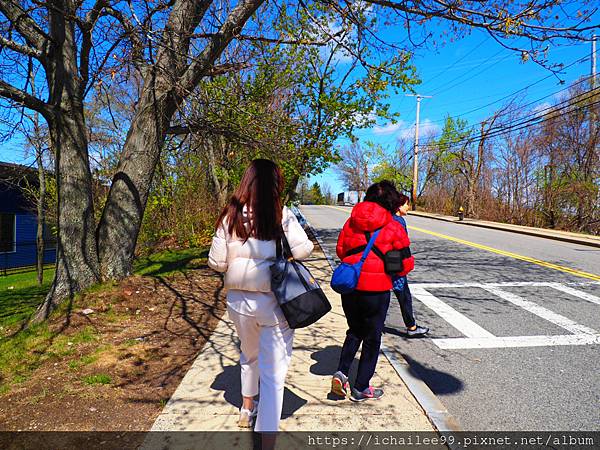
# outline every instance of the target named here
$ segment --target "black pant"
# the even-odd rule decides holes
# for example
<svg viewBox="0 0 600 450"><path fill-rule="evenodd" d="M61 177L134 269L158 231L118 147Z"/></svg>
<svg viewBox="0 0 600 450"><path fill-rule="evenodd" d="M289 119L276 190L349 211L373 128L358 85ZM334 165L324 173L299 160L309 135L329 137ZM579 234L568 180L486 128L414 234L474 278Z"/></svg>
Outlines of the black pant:
<svg viewBox="0 0 600 450"><path fill-rule="evenodd" d="M394 294L398 300L404 322L406 327L411 328L416 325L416 321L414 317L412 302L412 296L407 282L405 282L402 290L394 290Z"/></svg>
<svg viewBox="0 0 600 450"><path fill-rule="evenodd" d="M376 368L381 342L381 337L390 300L390 292L366 292L356 291L350 294L342 295L342 304L348 325L346 336L341 353L338 370L347 375L353 360L362 341L362 348L355 385L354 386L357 390L361 391L367 388Z"/></svg>

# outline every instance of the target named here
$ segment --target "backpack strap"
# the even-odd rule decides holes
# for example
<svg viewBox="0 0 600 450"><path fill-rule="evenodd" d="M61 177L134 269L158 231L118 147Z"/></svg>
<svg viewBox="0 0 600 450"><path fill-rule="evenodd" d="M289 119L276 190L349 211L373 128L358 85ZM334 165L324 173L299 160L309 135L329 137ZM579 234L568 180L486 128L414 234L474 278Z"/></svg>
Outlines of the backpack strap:
<svg viewBox="0 0 600 450"><path fill-rule="evenodd" d="M374 246L373 245L372 251L383 261L385 261L384 258L385 257L383 253L378 247ZM369 240L370 238L370 234L369 232L365 232L366 239Z"/></svg>
<svg viewBox="0 0 600 450"><path fill-rule="evenodd" d="M368 240L368 242L363 252L363 254L360 260L362 262L364 262L369 253L374 247L375 240L376 240L378 236L381 229L377 229L373 234Z"/></svg>
<svg viewBox="0 0 600 450"><path fill-rule="evenodd" d="M345 257L356 254L363 252L363 255L360 260L365 261L366 257L371 250L377 254L382 254L381 252L374 244L381 229L381 227L374 232L373 236L370 235L370 233L366 232L365 235L367 241L367 245L361 245L351 249L346 253Z"/></svg>
<svg viewBox="0 0 600 450"><path fill-rule="evenodd" d="M366 245L362 245L352 249L347 252L346 256L357 254L362 252L366 249ZM410 247L405 247L398 250L401 254L401 259L408 259L411 255ZM385 256L381 250L376 246L374 245L371 250L383 261L385 262ZM365 235L368 241L370 238L370 233L366 232Z"/></svg>

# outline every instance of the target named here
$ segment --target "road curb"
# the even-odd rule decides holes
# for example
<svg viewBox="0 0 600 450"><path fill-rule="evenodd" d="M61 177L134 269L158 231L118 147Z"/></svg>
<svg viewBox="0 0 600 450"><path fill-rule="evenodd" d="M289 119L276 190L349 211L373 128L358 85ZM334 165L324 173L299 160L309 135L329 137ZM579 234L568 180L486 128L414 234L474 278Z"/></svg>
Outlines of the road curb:
<svg viewBox="0 0 600 450"><path fill-rule="evenodd" d="M409 363L401 356L388 349L386 345L382 343L381 350L397 374L404 383L419 405L420 405L428 419L437 430L441 432L457 432L464 431L461 427L456 419L452 416L439 399L423 381L415 376L411 372ZM318 233L302 213L299 208L294 207L293 212L301 217L306 225L317 241L328 261L333 271L334 268L334 261L328 253Z"/></svg>
<svg viewBox="0 0 600 450"><path fill-rule="evenodd" d="M534 229L522 228L521 226L508 224L500 224L481 222L473 220L465 220L461 221L457 219L440 216L429 213L409 211L409 215L428 218L458 224L510 232L560 241L600 248L600 241L596 242L591 238L579 238L576 236L565 236L544 231L537 231Z"/></svg>

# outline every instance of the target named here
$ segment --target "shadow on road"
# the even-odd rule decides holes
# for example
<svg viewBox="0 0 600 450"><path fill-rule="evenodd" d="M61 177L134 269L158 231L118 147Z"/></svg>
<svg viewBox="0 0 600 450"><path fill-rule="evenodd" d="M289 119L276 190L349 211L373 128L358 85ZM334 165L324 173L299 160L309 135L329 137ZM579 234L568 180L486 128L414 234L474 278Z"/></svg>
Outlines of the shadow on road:
<svg viewBox="0 0 600 450"><path fill-rule="evenodd" d="M443 372L427 367L416 360L405 354L401 356L408 362L411 374L424 381L434 394L441 395L452 394L463 390L464 384L461 380L447 373Z"/></svg>

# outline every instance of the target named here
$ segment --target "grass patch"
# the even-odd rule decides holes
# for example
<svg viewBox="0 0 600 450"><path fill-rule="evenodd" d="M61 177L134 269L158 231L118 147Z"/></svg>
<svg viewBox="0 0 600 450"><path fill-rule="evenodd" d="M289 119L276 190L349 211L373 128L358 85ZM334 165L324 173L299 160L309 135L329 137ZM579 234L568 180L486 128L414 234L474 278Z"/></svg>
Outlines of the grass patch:
<svg viewBox="0 0 600 450"><path fill-rule="evenodd" d="M208 255L208 248L191 248L187 249L161 252L139 259L134 262L134 272L139 275L155 277L169 275L174 273L197 268L206 263L206 259Z"/></svg>
<svg viewBox="0 0 600 450"><path fill-rule="evenodd" d="M44 281L42 286L38 286L36 272L32 271L4 276L0 276L0 326L7 327L24 321L32 314L48 292L54 276L54 268L44 270Z"/></svg>
<svg viewBox="0 0 600 450"><path fill-rule="evenodd" d="M140 344L140 340L136 339L128 339L124 341L123 341L121 345L126 348L127 348Z"/></svg>
<svg viewBox="0 0 600 450"><path fill-rule="evenodd" d="M113 383L112 382L112 380L110 376L105 374L97 374L93 375L87 376L82 379L83 382L89 385L94 385L101 384L105 385Z"/></svg>
<svg viewBox="0 0 600 450"><path fill-rule="evenodd" d="M42 302L50 288L55 272L54 267L44 268L44 281L42 286L37 286L37 276L35 270L29 270L0 277L0 327L7 328L25 322ZM139 275L158 277L197 268L205 264L208 253L208 248L192 248L188 249L160 252L134 261L134 272ZM84 292L91 294L105 291L115 286L116 282L111 281L92 286ZM117 321L121 318L115 316L107 317L107 321Z"/></svg>
<svg viewBox="0 0 600 450"><path fill-rule="evenodd" d="M46 323L42 323L23 330L10 338L0 339L0 375L10 383L21 383L29 378L32 372L46 361L59 359L74 354L78 345L97 341L97 334L92 326L88 326L71 336L63 335L57 335L50 331Z"/></svg>
<svg viewBox="0 0 600 450"><path fill-rule="evenodd" d="M41 400L43 399L48 395L49 391L45 386L40 393L34 396L30 397L29 402L31 404L36 404Z"/></svg>
<svg viewBox="0 0 600 450"><path fill-rule="evenodd" d="M6 275L0 275L0 291L4 291L11 286L15 289L19 289L25 287L29 287L33 285L37 285L37 273L35 269L20 271L16 273L9 273ZM52 281L55 271L53 266L46 266L44 269L44 283Z"/></svg>
<svg viewBox="0 0 600 450"><path fill-rule="evenodd" d="M97 354L93 354L91 355L85 355L83 356L79 359L70 361L68 365L70 369L76 370L83 366L85 366L91 364L95 362L99 359L99 355Z"/></svg>
<svg viewBox="0 0 600 450"><path fill-rule="evenodd" d="M44 355L47 348L51 343L52 334L46 323L35 325L18 333L10 338L0 339L0 372L3 378L10 383L19 383L25 381L33 370L39 366L40 355Z"/></svg>
<svg viewBox="0 0 600 450"><path fill-rule="evenodd" d="M37 280L35 271L16 273L0 277L0 381L0 395L9 391L13 384L22 383L30 378L35 371L46 363L58 361L66 357L73 358L79 346L99 345L99 336L94 327L79 328L75 334L59 334L47 322L36 324L12 334L20 323L24 323L41 303L50 287L54 274L54 268L45 269L43 286L37 286ZM136 274L150 276L162 276L199 267L205 264L208 250L204 248L194 248L176 251L165 251L134 262ZM96 311L97 316L105 323L120 321L129 316L114 310L111 303L119 300L109 295L100 296L88 295L111 290L117 283L109 282L96 285L85 291L85 307L95 308L94 301L99 305L110 305L106 311ZM53 315L61 317L82 307L82 295L76 295L72 302L66 301L61 303ZM98 361L99 348L91 354L81 357L69 363L69 368L75 370ZM88 384L110 384L112 381L108 375L101 374L88 377L83 381ZM134 338L121 343L125 348L139 344Z"/></svg>

